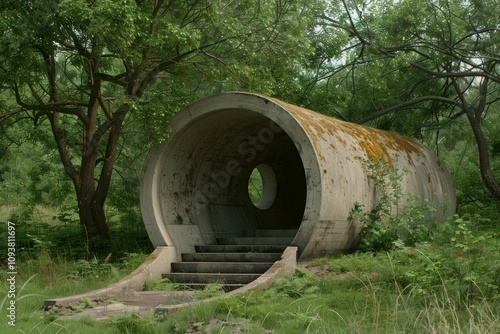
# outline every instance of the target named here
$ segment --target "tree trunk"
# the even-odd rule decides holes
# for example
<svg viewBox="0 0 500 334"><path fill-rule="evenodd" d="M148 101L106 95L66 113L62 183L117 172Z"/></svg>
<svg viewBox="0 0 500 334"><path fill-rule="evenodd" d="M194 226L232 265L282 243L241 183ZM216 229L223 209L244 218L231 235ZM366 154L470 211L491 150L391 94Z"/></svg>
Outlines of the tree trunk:
<svg viewBox="0 0 500 334"><path fill-rule="evenodd" d="M466 110L466 114L469 122L473 131L475 137L478 150L480 169L480 173L483 181L487 188L496 199L500 200L500 185L495 179L491 170L489 158L488 146L481 127L481 113L473 110Z"/></svg>
<svg viewBox="0 0 500 334"><path fill-rule="evenodd" d="M110 235L104 212L104 207L95 204L96 189L95 184L95 175L98 149L98 143L93 143L84 153L81 164L80 173L80 180L79 189L76 189L80 221L85 229L88 236L98 235L106 240L110 240Z"/></svg>
<svg viewBox="0 0 500 334"><path fill-rule="evenodd" d="M108 139L105 156L102 160L102 167L96 191L95 191L92 204L92 211L98 234L110 241L109 229L104 211L105 201L107 197L110 185L114 164L116 160L117 150L119 140L124 119L129 109L129 105L122 105L115 114L116 118L113 120L113 124L110 129Z"/></svg>
<svg viewBox="0 0 500 334"><path fill-rule="evenodd" d="M82 197L79 193L78 198L78 208L80 221L84 228L88 237L97 235L106 240L111 240L109 229L105 215L104 211L104 207L96 206L93 202L93 196L88 196Z"/></svg>
<svg viewBox="0 0 500 334"><path fill-rule="evenodd" d="M88 148L82 160L80 179L80 191L77 191L78 195L78 204L80 219L87 231L88 235L97 235L106 240L111 240L111 237L104 209L106 200L110 186L111 178L114 164L116 160L117 148L124 119L129 109L129 105L123 105L116 112L108 131L107 143L105 155L102 159L97 159L99 140L94 141ZM96 168L102 163L101 172L96 186L95 180ZM94 135L104 133L104 129L100 128Z"/></svg>

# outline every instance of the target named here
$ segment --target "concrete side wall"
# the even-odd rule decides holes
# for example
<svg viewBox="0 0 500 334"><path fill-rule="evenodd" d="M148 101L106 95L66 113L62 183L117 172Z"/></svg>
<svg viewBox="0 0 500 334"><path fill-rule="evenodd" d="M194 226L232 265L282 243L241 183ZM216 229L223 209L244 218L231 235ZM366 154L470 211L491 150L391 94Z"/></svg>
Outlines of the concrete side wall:
<svg viewBox="0 0 500 334"><path fill-rule="evenodd" d="M421 204L426 200L434 202L439 206L435 219L442 221L455 211L455 195L451 177L440 160L428 149L421 144L403 136L341 121L280 101L274 100L294 116L310 138L319 162L322 201L320 219L312 228L313 232L305 249L301 249L301 259L354 249L359 244L359 235L362 225L350 219L350 213L356 202L365 206L365 210L371 210L378 202L379 194L376 193L372 180L368 176L364 162L370 160L377 161L382 160L389 165L404 172L401 182L403 194L419 196ZM406 203L403 200L399 209L403 209ZM392 213L397 213L397 207Z"/></svg>
<svg viewBox="0 0 500 334"><path fill-rule="evenodd" d="M44 305L46 309L53 308L64 308L73 305L78 305L82 299L101 300L112 300L117 297L130 291L142 291L146 282L150 280L160 279L162 274L170 272L170 264L177 260L177 255L174 247L157 247L150 255L146 261L134 271L119 281L105 288L100 289L77 295L66 297L45 300Z"/></svg>

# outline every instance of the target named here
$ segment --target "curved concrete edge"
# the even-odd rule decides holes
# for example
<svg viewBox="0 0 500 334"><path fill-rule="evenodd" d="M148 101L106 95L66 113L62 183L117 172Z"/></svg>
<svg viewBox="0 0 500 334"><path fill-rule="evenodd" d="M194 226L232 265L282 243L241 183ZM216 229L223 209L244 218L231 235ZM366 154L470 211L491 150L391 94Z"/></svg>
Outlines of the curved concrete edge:
<svg viewBox="0 0 500 334"><path fill-rule="evenodd" d="M106 287L85 293L67 297L50 299L44 300L44 306L45 310L49 310L53 308L65 308L79 303L84 299L103 300L101 301L109 300L128 291L142 291L147 280L151 280L160 279L162 274L170 272L170 262L175 262L177 258L175 247L171 246L165 246L161 247L156 247L154 251L150 254L144 263L131 273L117 282Z"/></svg>
<svg viewBox="0 0 500 334"><path fill-rule="evenodd" d="M285 249L280 260L276 261L266 272L250 283L240 288L216 297L196 301L192 302L166 306L160 305L155 308L155 316L164 317L173 312L202 303L207 303L231 297L251 291L262 290L268 288L279 278L287 276L293 276L297 267L297 257L298 247L290 246Z"/></svg>

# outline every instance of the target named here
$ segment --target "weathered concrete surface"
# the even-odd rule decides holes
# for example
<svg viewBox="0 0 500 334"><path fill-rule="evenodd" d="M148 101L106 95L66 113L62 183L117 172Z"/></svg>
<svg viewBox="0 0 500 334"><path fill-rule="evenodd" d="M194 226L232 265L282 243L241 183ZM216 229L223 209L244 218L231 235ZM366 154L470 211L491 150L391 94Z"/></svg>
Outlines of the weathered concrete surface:
<svg viewBox="0 0 500 334"><path fill-rule="evenodd" d="M161 279L161 275L170 271L170 263L176 259L175 247L170 246L168 247L157 247L151 254L145 262L134 271L119 281L105 288L100 289L77 295L66 297L45 300L44 305L46 310L55 309L63 310L79 304L82 300L87 299L96 301L105 304L111 300L115 301L120 300L143 290L145 282L149 280Z"/></svg>
<svg viewBox="0 0 500 334"><path fill-rule="evenodd" d="M451 179L442 162L427 148L413 140L394 134L344 122L274 99L258 95L238 92L214 95L195 102L178 113L171 121L171 137L168 142L153 149L149 156L141 189L141 204L144 221L151 240L155 246L176 246L178 259L182 253L192 253L195 244L216 244L218 238L236 236L253 236L256 230L298 230L292 243L299 248L300 260L355 249L359 243L360 223L352 220L349 214L357 201L369 211L376 203L378 195L363 166L363 161L383 159L394 167L409 171L402 179L403 192L438 204L438 210L435 219L442 220L455 211L455 194ZM259 169L263 182L263 194L260 202L255 206L248 195L248 181L253 169Z"/></svg>
<svg viewBox="0 0 500 334"><path fill-rule="evenodd" d="M150 258L156 258L147 261L131 274L122 280L106 288L79 295L63 298L49 300L45 301L46 312L54 308L62 314L65 319L74 319L84 317L89 317L99 320L107 320L112 316L127 316L132 314L143 316L153 312L160 316L191 306L195 303L211 302L215 299L231 297L245 292L264 289L270 287L273 282L280 277L294 275L297 264L297 247L287 247L279 260L274 263L267 271L251 283L223 295L203 300L197 300L192 296L192 292L178 291L142 291L145 280L159 278L157 269L162 272L168 272L172 261L172 249L164 248L155 250ZM90 299L95 301L99 304L77 313L72 312L83 299ZM159 258L164 258L160 261L154 261ZM154 270L149 271L153 264Z"/></svg>
<svg viewBox="0 0 500 334"><path fill-rule="evenodd" d="M297 247L287 247L284 252L280 260L275 262L266 272L250 283L240 288L216 297L197 301L198 303L211 302L218 299L232 297L246 292L262 290L268 288L279 278L287 276L294 276L297 265ZM168 314L185 308L194 305L190 302L173 305L160 305L156 307L155 313L159 316L164 316Z"/></svg>
<svg viewBox="0 0 500 334"><path fill-rule="evenodd" d="M89 317L98 320L109 320L111 317L137 315L138 316L145 316L154 312L155 308L160 307L165 307L168 305L187 304L196 302L192 291L140 291L129 294L129 296L117 296L119 299L94 307L85 309L80 312L64 315L64 319L76 319L84 317Z"/></svg>

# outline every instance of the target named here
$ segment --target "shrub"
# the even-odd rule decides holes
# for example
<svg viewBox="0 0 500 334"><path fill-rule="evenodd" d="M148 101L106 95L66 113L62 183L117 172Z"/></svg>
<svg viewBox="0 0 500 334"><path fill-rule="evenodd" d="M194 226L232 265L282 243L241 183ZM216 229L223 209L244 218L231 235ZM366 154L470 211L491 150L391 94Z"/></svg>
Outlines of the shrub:
<svg viewBox="0 0 500 334"><path fill-rule="evenodd" d="M351 219L360 221L363 225L361 233L362 237L359 251L372 251L389 250L395 247L412 246L419 242L430 240L431 232L436 223L429 219L430 213L436 210L435 205L427 201L418 206L420 199L416 196L410 194L403 196L401 181L407 172L393 167L381 159L377 162L367 159L363 164L369 178L373 182L376 192L379 196L378 201L370 211L366 210L365 206L356 202L351 212ZM404 198L406 205L401 209L401 205Z"/></svg>

